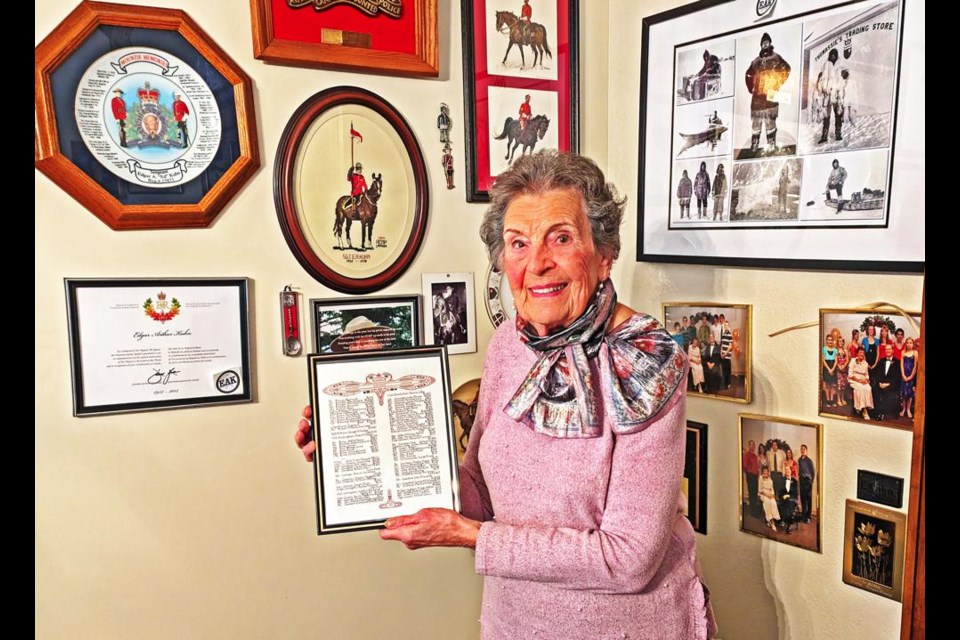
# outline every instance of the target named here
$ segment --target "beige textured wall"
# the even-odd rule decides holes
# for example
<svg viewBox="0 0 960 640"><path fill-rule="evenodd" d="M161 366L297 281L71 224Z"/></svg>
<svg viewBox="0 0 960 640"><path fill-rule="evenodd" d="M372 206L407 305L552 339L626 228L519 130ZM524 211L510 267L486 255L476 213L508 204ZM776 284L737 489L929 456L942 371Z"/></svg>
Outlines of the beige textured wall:
<svg viewBox="0 0 960 640"><path fill-rule="evenodd" d="M148 4L183 8L253 77L263 166L208 230L114 233L43 176L35 172L35 269L37 349L35 359L35 618L37 638L338 638L455 639L476 637L481 581L472 573L472 555L463 549L408 552L398 545L381 543L374 532L316 537L311 470L294 451L290 433L307 394L304 361L279 355L277 293L287 283L301 288L305 298L334 296L301 269L283 242L272 201L272 170L277 141L291 112L312 93L334 85L359 85L376 91L403 113L423 146L431 185L430 225L423 247L407 274L382 294L419 293L421 272L473 271L479 301L487 263L475 232L483 207L463 202L463 117L459 2L440 0L441 77L435 80L414 80L264 65L252 58L248 3L183 0ZM640 19L676 3L591 0L582 2L581 149L598 160L631 201L623 232L624 251L613 275L623 300L639 309L657 312L661 301L691 299L755 304L755 401L750 407L700 399L689 401L689 417L710 423L710 535L698 536L724 639L897 637L899 605L840 583L843 500L853 495L856 467L908 476L910 439L902 432L825 420L826 490L823 555L772 543L736 531L736 415L739 409L816 421L815 330L772 340L758 337L801 318L814 318L820 306L842 306L883 298L917 309L920 302L920 277L747 270L635 263L636 107L639 83ZM63 277L238 276L252 278L256 395L254 404L78 419L71 416ZM458 189L444 189L435 120L440 101L450 104ZM493 330L478 306L480 353L451 357L453 386L479 375L483 350ZM34 5L37 43L76 5L72 0L41 0Z"/></svg>

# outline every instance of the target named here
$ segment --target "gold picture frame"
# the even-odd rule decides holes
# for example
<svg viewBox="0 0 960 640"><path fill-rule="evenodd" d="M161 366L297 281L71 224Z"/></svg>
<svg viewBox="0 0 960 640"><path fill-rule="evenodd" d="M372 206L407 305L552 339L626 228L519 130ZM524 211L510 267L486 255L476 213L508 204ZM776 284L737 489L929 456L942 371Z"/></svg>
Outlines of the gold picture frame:
<svg viewBox="0 0 960 640"><path fill-rule="evenodd" d="M847 499L846 506L842 578L844 583L898 601L902 601L905 541L907 533L906 514L863 502Z"/></svg>

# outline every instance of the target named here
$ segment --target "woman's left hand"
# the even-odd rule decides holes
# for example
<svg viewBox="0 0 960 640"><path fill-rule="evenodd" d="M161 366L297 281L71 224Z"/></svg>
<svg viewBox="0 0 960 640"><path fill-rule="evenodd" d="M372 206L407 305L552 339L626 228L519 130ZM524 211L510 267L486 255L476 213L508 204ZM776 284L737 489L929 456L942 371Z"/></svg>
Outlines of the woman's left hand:
<svg viewBox="0 0 960 640"><path fill-rule="evenodd" d="M386 520L385 529L379 531L381 539L401 541L408 549L416 549L433 546L462 547L475 548L481 523L464 517L455 511L442 508L425 508L412 515L392 517Z"/></svg>

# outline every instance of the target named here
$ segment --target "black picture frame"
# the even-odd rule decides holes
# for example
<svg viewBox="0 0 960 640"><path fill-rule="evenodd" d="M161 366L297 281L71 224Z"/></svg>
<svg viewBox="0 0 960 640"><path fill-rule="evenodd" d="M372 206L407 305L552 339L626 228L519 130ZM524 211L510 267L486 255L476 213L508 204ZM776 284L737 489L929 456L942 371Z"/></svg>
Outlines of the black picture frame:
<svg viewBox="0 0 960 640"><path fill-rule="evenodd" d="M924 66L923 54L906 45L923 25L912 12L920 5L914 0L894 0L890 2L817 0L771 10L776 3L759 3L749 6L729 0L703 0L645 18L642 25L642 64L639 102L638 213L637 261L746 267L916 273L924 271L925 251L923 216L907 215L907 211L924 211L923 103L900 93L900 70ZM781 121L788 110L800 123L793 155L782 155L774 142L772 155L739 155L740 149L682 161L675 154L680 110L688 106L676 93L676 79L682 76L678 62L686 47L698 53L726 41L753 38L790 27L799 37L778 40L780 45L798 49L793 65L797 94L780 104ZM820 50L843 45L845 58L850 54L850 37L838 35L834 45L825 30L801 42L800 29L836 18L835 32L876 33L873 29L856 30L841 23L848 17L872 24L871 11L893 12L893 48L888 61L873 63L879 53L863 46L850 62L874 69L872 74L889 79L891 100L886 105L885 143L859 147L859 138L847 131L844 140L811 151L804 127L816 126L811 102ZM788 226L773 220L745 225L724 219L724 205L720 206L719 224L708 218L691 221L688 207L686 224L677 227L676 201L680 190L680 164L709 162L708 173L729 161L729 187L720 198L734 208L733 191L767 184L755 176L766 176L759 165L766 162L792 163L786 190L797 220ZM819 202L813 194L822 177L826 183L834 155L856 163L863 168L843 204L833 206L833 216L801 216L798 209ZM742 81L750 58L757 55L756 48L723 58L737 71L717 77L734 79L729 93L698 99L749 105L749 94ZM866 222L846 221L866 193L878 189L882 218ZM721 121L750 139L750 109L748 105L745 127L734 117ZM866 167L882 163L881 180ZM709 209L714 199L711 193L705 199ZM856 243L866 235L870 242Z"/></svg>
<svg viewBox="0 0 960 640"><path fill-rule="evenodd" d="M149 278L81 279L64 278L68 323L74 417L249 402L253 399L252 385L249 292L248 278Z"/></svg>
<svg viewBox="0 0 960 640"><path fill-rule="evenodd" d="M410 514L428 506L460 510L458 463L447 352L443 346L422 346L403 349L307 355L307 365L316 452L314 456L314 476L318 536L381 528L388 517Z"/></svg>
<svg viewBox="0 0 960 640"><path fill-rule="evenodd" d="M557 124L552 126L558 135L556 148L563 151L579 152L579 0L555 0L555 13L559 35L546 32L552 55L546 60L556 67L556 78L524 77L509 69L497 69L495 73L489 71L486 56L478 60L477 51L487 51L492 31L500 41L498 51L506 48L508 41L501 38L495 29L488 29L486 22L498 8L508 11L516 11L519 4L496 0L461 0L461 11L463 54L466 191L466 202L489 202L489 188L496 177L492 168L490 140L504 119L502 114L491 118L489 114L496 110L491 105L490 89L502 90L505 97L516 91L518 105L527 91L541 92L538 97L548 98L553 94L557 95ZM517 56L517 47L506 50L504 58L512 66ZM525 57L532 57L532 48L523 47ZM506 115L517 116L515 105ZM537 107L531 102L534 118L538 115ZM522 144L514 153L514 160L522 151ZM534 14L532 22L537 23L539 14ZM483 47L478 46L478 39L483 39ZM478 20L478 16L485 16L484 21ZM534 151L544 146L533 146Z"/></svg>
<svg viewBox="0 0 960 640"><path fill-rule="evenodd" d="M687 483L686 495L687 501L687 516L696 532L707 535L707 500L708 496L707 467L707 435L708 424L687 419L686 428L686 442L683 478Z"/></svg>
<svg viewBox="0 0 960 640"><path fill-rule="evenodd" d="M310 299L310 304L313 329L313 353L330 353L357 350L378 350L413 347L422 345L422 322L420 314L420 296L416 295L349 298ZM373 337L365 349L354 340L344 339L345 335ZM343 330L336 331L324 325L338 320Z"/></svg>

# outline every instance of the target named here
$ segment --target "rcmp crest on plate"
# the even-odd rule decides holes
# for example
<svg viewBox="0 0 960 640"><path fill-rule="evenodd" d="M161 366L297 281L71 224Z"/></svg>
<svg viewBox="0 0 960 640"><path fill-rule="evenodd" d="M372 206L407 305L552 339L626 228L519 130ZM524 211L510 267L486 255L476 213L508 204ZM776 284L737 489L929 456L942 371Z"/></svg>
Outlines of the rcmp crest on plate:
<svg viewBox="0 0 960 640"><path fill-rule="evenodd" d="M130 47L115 50L99 58L85 72L79 84L75 101L75 117L82 139L95 158L113 174L128 182L151 188L167 188L187 182L202 174L213 161L221 140L221 116L213 93L200 75L182 60L164 51L147 47Z"/></svg>

